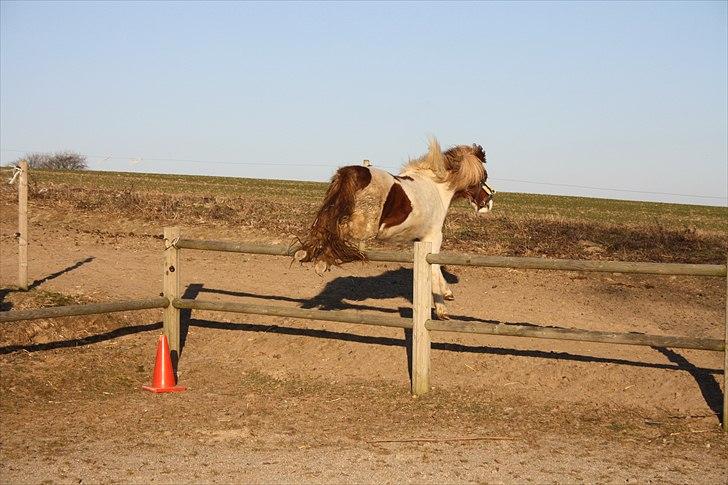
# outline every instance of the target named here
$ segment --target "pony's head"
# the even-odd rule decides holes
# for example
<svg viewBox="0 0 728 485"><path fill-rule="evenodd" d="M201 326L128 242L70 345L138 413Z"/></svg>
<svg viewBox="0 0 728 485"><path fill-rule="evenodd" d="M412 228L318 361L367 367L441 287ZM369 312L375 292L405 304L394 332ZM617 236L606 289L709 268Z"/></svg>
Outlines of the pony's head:
<svg viewBox="0 0 728 485"><path fill-rule="evenodd" d="M428 176L438 183L446 184L455 193L455 197L467 198L478 213L484 213L490 211L493 206L493 196L495 192L487 183L487 173L485 169L486 157L482 146L477 144L455 146L444 152L440 150L440 145L433 137L430 141L428 153L417 159L409 161L405 166L402 173L420 173Z"/></svg>
<svg viewBox="0 0 728 485"><path fill-rule="evenodd" d="M472 187L457 194L468 200L471 206L475 209L478 214L483 214L489 212L493 207L493 198L496 191L487 184L484 180L480 185Z"/></svg>
<svg viewBox="0 0 728 485"><path fill-rule="evenodd" d="M486 158L483 147L474 143L472 146L461 146L455 147L445 152L445 160L452 159L456 161L459 160L460 165L459 169L462 173L461 176L463 184L458 187L459 189L456 193L456 197L462 197L468 200L477 213L482 214L490 211L493 206L493 198L496 191L490 187L487 183L488 174L485 168ZM477 159L477 170L473 159Z"/></svg>

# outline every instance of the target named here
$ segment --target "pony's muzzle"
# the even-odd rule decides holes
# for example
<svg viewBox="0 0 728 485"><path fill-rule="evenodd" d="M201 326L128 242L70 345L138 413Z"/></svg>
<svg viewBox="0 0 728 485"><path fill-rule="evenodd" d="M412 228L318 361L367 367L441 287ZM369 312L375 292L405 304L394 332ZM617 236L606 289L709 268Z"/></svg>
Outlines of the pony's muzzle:
<svg viewBox="0 0 728 485"><path fill-rule="evenodd" d="M479 214L483 214L487 213L491 211L494 203L492 197L485 205L477 210L478 215Z"/></svg>
<svg viewBox="0 0 728 485"><path fill-rule="evenodd" d="M496 191L487 184L484 181L481 187L482 191L486 194L488 198L485 204L477 207L477 214L484 214L491 211L494 203L493 200Z"/></svg>

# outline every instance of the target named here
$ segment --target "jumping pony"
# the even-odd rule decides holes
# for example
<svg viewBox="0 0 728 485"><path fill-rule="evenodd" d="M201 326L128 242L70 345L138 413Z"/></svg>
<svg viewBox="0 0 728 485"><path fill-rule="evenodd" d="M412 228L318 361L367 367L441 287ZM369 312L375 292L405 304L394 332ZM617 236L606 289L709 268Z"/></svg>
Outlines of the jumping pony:
<svg viewBox="0 0 728 485"><path fill-rule="evenodd" d="M478 214L492 210L494 191L487 185L486 158L482 147L476 144L455 146L443 152L437 140L431 139L426 154L406 164L398 176L376 168L364 166L346 166L339 169L333 177L309 233L300 239L301 247L294 256L299 262L315 262L315 270L320 274L332 266L354 261L366 261L366 257L360 248L363 241L374 239L398 242L431 241L433 253L439 253L442 242L442 227L450 205L455 198L466 198ZM433 292L436 314L439 319L448 319L444 300L453 300L453 294L445 281L439 265L433 264Z"/></svg>

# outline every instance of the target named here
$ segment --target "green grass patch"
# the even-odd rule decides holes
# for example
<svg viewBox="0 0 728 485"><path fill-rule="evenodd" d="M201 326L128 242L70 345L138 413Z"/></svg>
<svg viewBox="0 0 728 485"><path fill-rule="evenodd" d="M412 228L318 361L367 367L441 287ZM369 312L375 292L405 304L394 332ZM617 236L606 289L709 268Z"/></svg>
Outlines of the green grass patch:
<svg viewBox="0 0 728 485"><path fill-rule="evenodd" d="M496 197L494 211L485 217L477 217L465 201L456 201L445 224L445 250L474 251L489 254L522 255L592 259L642 260L671 262L724 263L728 238L728 208L722 207L499 192ZM36 170L31 173L30 194L32 203L94 214L112 213L130 218L157 222L160 226L171 223L185 225L221 224L244 228L274 237L301 236L308 228L326 191L327 183L223 177L88 171L79 172ZM4 191L6 201L14 196L11 191Z"/></svg>

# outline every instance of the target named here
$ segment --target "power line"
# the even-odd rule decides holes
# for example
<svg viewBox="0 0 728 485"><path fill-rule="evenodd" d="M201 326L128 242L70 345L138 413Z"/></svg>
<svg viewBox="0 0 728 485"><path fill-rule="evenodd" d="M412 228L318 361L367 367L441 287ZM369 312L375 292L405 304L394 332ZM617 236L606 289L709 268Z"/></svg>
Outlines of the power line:
<svg viewBox="0 0 728 485"><path fill-rule="evenodd" d="M564 187L597 190L644 194L661 195L713 199L726 200L728 197L720 196L712 196L688 194L683 194L667 192L634 190L628 189L621 189L601 187L591 186L584 186L573 184L554 183L544 182L539 182L524 180L502 178L498 178L494 180L542 185Z"/></svg>
<svg viewBox="0 0 728 485"><path fill-rule="evenodd" d="M151 158L135 156L113 156L84 154L86 157L107 160L111 159L118 160L134 160L160 162L174 162L204 164L212 164L238 166L281 166L336 168L341 162L321 162L323 161L305 163L287 162L267 162L263 161L243 162L234 162L211 160L183 159L171 158ZM650 195L659 195L720 200L728 200L726 196L717 196L686 194L668 192L613 188L609 187L586 186L574 184L557 183L505 178L489 177L489 180L522 183L537 185L595 190ZM42 150L32 150L0 149L3 152L23 153L42 152ZM374 165L381 168L395 169L400 168L390 165Z"/></svg>

